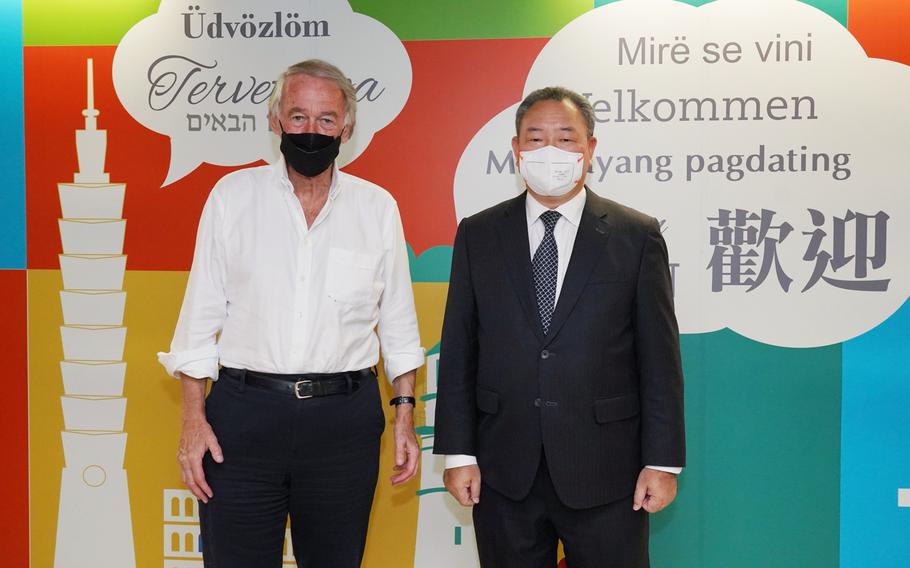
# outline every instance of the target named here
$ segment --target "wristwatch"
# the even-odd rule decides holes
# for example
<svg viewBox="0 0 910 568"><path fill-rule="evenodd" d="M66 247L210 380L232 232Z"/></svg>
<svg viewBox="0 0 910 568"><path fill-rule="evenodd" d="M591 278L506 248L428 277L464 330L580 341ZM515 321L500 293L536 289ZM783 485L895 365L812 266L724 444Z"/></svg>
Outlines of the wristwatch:
<svg viewBox="0 0 910 568"><path fill-rule="evenodd" d="M389 406L397 406L403 404L410 404L416 407L416 398L412 396L399 396L392 398L389 402Z"/></svg>

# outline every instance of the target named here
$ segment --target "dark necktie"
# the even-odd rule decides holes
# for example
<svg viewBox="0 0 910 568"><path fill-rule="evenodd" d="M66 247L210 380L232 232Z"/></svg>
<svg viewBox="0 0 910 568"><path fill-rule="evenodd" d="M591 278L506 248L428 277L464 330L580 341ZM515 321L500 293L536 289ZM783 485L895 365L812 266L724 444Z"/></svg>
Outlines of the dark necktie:
<svg viewBox="0 0 910 568"><path fill-rule="evenodd" d="M554 228L561 214L553 210L548 210L539 216L545 227L545 234L532 259L532 264L539 315L544 336L548 333L555 305L558 267L558 252L554 236Z"/></svg>

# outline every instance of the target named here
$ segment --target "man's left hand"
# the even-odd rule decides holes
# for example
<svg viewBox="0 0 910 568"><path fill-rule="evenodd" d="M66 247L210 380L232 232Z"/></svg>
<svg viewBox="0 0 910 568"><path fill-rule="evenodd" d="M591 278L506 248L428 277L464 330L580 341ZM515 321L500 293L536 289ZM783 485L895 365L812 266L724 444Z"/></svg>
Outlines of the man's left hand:
<svg viewBox="0 0 910 568"><path fill-rule="evenodd" d="M394 486L407 482L416 475L420 458L420 450L413 424L413 406L405 403L396 407L396 416L394 422L395 456L395 465L394 469L397 473L391 476L391 481Z"/></svg>
<svg viewBox="0 0 910 568"><path fill-rule="evenodd" d="M665 508L675 499L677 492L677 475L666 472L648 468L644 468L639 475L633 499L633 509L637 511L643 508L649 513L655 513Z"/></svg>

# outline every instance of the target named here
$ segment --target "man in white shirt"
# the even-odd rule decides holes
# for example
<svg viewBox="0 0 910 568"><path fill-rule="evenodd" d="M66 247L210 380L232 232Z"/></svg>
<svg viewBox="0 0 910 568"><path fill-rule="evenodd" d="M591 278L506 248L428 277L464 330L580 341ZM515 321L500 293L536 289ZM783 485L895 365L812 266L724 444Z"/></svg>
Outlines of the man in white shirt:
<svg viewBox="0 0 910 568"><path fill-rule="evenodd" d="M290 66L279 78L269 104L269 128L281 137L282 158L276 164L239 170L222 178L211 191L200 220L192 269L170 352L159 354L159 360L183 385L183 427L178 454L183 481L199 500L205 566L248 568L279 566L288 514L297 566L343 568L360 566L378 470L380 437L385 425L374 368L382 352L385 370L394 387L395 485L411 480L418 468L419 450L413 426L415 370L423 364L402 225L395 200L382 188L338 170L334 163L340 144L349 140L355 124L356 98L350 82L338 68L317 59ZM206 378L215 381L206 399Z"/></svg>
<svg viewBox="0 0 910 568"><path fill-rule="evenodd" d="M480 561L485 568L553 568L558 540L563 542L569 567L645 568L648 564L648 513L655 513L673 502L685 456L681 361L666 247L656 219L594 194L583 185L596 146L594 112L585 97L558 86L532 91L518 107L512 149L528 192L462 220L457 232L441 343L433 452L446 455L445 486L461 505L472 507Z"/></svg>

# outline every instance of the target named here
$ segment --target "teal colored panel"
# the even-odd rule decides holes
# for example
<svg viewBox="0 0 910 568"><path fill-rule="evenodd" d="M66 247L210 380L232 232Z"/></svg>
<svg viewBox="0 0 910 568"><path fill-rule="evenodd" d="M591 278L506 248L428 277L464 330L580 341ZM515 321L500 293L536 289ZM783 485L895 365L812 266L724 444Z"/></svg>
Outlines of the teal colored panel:
<svg viewBox="0 0 910 568"><path fill-rule="evenodd" d="M805 3L814 6L827 13L832 17L836 19L843 25L847 26L847 12L848 0L800 0ZM708 3L714 0L678 0L694 6L700 6ZM619 0L595 0L594 6L597 7L612 3Z"/></svg>
<svg viewBox="0 0 910 568"><path fill-rule="evenodd" d="M800 0L805 3L813 6L825 12L844 26L847 27L848 0Z"/></svg>
<svg viewBox="0 0 910 568"><path fill-rule="evenodd" d="M408 251L410 266L411 278L413 282L448 282L450 274L453 248L452 246L441 246L433 247L425 251L417 258L409 244Z"/></svg>
<svg viewBox="0 0 910 568"><path fill-rule="evenodd" d="M841 346L812 349L783 349L760 344L726 330L709 334L683 336L682 343L686 384L688 463L681 477L679 498L671 508L651 517L653 565L677 568L763 568L774 567L833 568L838 567L841 374Z"/></svg>

